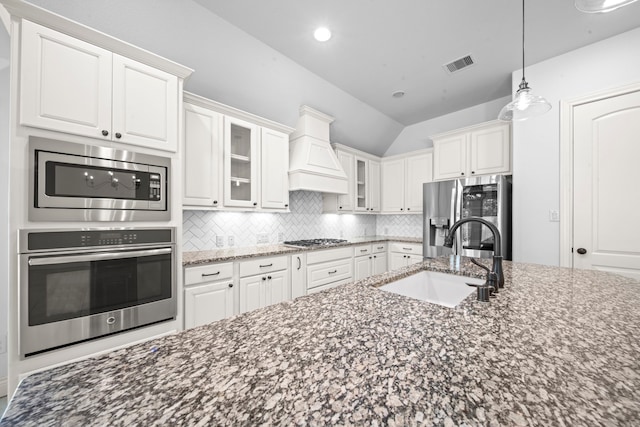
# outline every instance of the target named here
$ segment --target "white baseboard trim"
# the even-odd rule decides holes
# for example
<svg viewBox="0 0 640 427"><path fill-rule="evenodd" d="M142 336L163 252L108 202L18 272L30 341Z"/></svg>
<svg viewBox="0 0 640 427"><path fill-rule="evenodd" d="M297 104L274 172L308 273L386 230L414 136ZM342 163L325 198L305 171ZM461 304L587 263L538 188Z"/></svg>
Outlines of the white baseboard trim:
<svg viewBox="0 0 640 427"><path fill-rule="evenodd" d="M2 397L7 396L8 392L8 389L7 378L0 378L0 397Z"/></svg>

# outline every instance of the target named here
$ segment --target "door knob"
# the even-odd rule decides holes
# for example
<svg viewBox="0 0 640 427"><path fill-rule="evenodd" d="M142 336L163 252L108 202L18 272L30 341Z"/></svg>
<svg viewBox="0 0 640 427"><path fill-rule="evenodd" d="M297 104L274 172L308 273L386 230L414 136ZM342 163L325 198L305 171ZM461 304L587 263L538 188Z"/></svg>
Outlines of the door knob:
<svg viewBox="0 0 640 427"><path fill-rule="evenodd" d="M577 253L583 255L587 253L587 250L584 248L578 248L577 251Z"/></svg>

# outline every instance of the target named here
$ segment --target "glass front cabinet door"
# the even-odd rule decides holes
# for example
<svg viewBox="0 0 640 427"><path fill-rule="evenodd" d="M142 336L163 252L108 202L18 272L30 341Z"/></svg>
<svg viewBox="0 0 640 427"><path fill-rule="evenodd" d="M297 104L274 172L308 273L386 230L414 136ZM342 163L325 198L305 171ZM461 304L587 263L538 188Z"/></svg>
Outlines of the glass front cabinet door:
<svg viewBox="0 0 640 427"><path fill-rule="evenodd" d="M225 206L248 207L258 207L257 193L258 185L257 181L258 163L258 127L254 124L227 116L224 120L224 198Z"/></svg>

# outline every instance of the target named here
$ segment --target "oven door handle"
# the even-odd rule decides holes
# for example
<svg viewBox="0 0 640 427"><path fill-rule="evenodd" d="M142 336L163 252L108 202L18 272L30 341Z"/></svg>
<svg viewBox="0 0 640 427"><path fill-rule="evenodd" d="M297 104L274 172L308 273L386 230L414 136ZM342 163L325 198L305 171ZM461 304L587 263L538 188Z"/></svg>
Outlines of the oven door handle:
<svg viewBox="0 0 640 427"><path fill-rule="evenodd" d="M173 248L161 248L155 249L133 251L114 252L102 253L97 253L81 255L57 256L51 256L34 258L30 258L27 263L31 266L61 264L79 262L84 262L106 260L114 259L131 258L149 256L166 254L172 252Z"/></svg>

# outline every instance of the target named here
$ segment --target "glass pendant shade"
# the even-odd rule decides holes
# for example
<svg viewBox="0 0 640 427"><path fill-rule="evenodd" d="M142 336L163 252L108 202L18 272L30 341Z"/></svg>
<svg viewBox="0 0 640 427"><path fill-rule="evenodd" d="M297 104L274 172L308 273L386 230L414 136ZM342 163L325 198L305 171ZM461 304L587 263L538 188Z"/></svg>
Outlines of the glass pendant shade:
<svg viewBox="0 0 640 427"><path fill-rule="evenodd" d="M575 0L575 7L579 10L583 12L590 13L600 13L609 12L621 7L628 5L638 0Z"/></svg>
<svg viewBox="0 0 640 427"><path fill-rule="evenodd" d="M544 97L533 95L526 81L523 80L512 102L503 107L499 114L498 119L505 121L523 121L543 114L547 112L552 108L551 105Z"/></svg>

